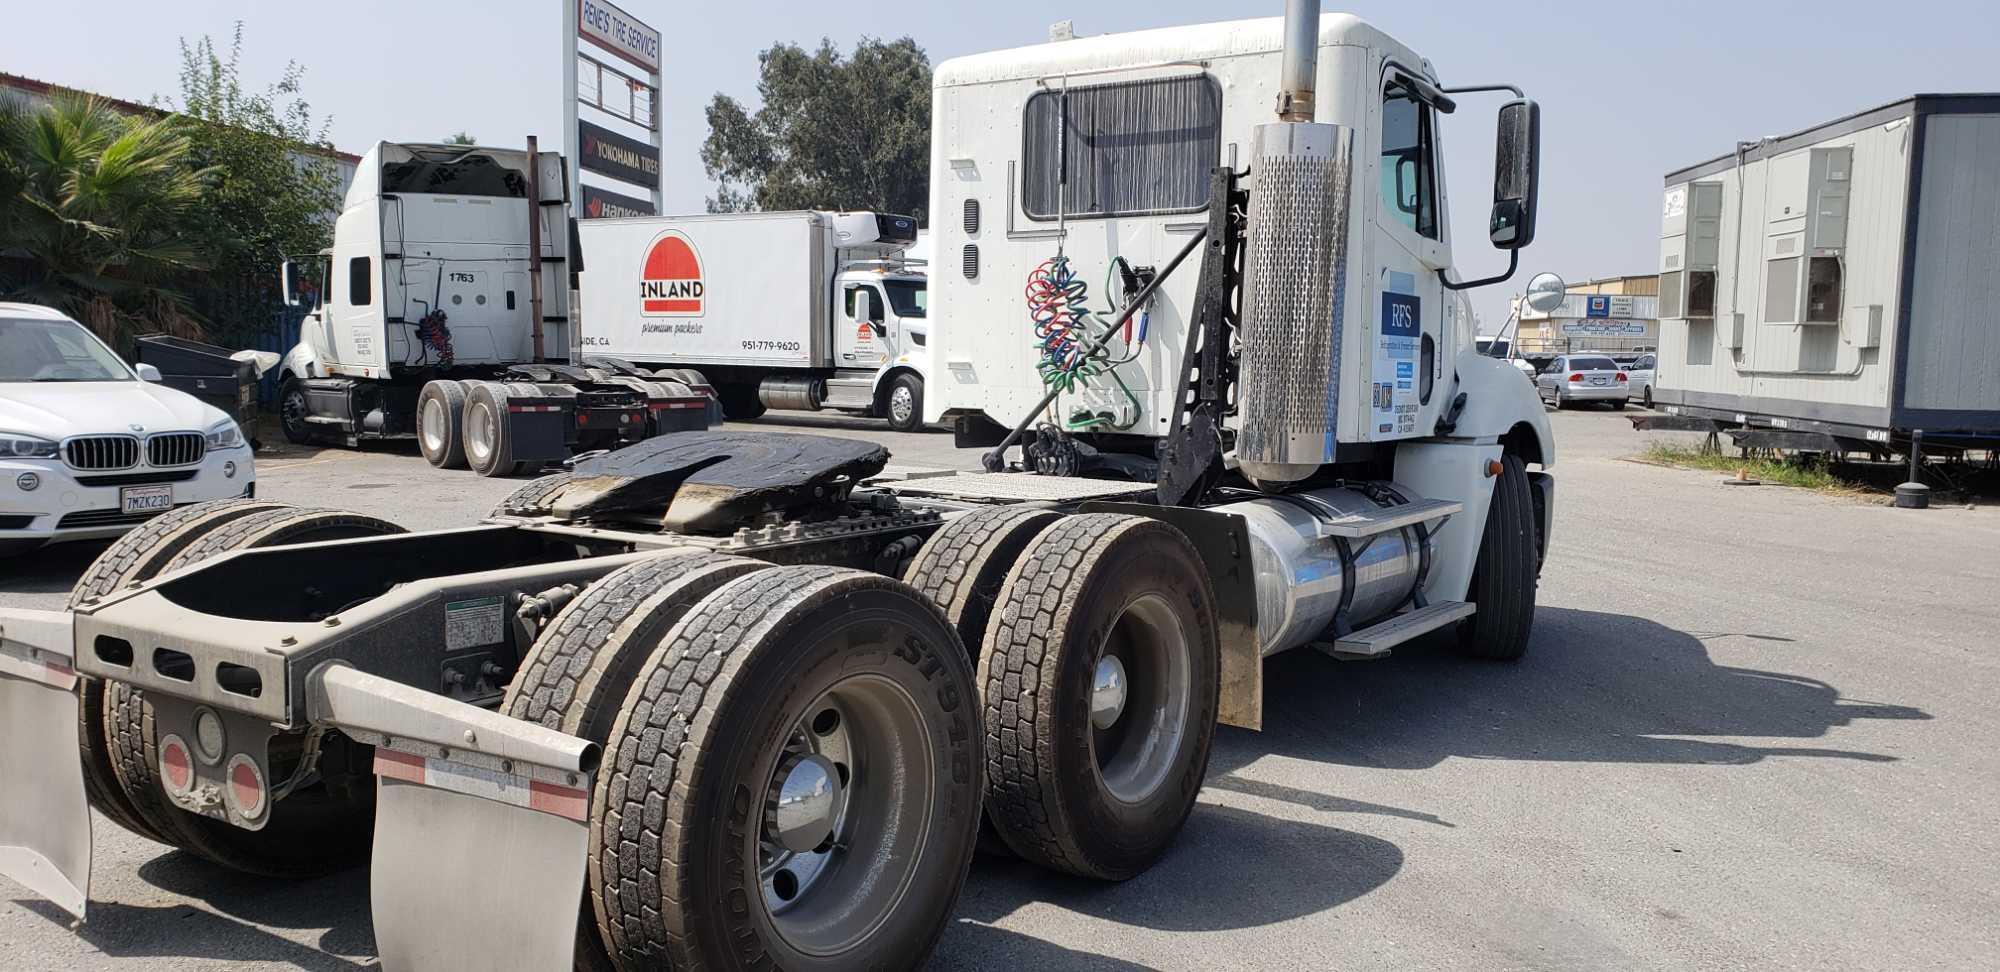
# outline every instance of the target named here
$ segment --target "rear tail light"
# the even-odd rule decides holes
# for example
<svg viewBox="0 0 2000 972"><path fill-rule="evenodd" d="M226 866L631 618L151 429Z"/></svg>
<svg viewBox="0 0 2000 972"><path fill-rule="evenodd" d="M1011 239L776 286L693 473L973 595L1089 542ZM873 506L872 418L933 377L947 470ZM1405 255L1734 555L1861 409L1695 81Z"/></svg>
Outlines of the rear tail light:
<svg viewBox="0 0 2000 972"><path fill-rule="evenodd" d="M1572 383L1580 383L1584 380L1584 376L1580 372L1569 375L1567 380Z"/></svg>
<svg viewBox="0 0 2000 972"><path fill-rule="evenodd" d="M1616 374L1616 380L1621 383L1629 381L1626 373L1621 371Z"/></svg>

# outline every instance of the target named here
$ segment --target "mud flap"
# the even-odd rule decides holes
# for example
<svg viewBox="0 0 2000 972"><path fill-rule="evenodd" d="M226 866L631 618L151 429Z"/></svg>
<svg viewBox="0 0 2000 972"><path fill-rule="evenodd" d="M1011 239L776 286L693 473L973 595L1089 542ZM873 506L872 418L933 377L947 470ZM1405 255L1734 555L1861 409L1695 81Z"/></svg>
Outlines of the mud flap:
<svg viewBox="0 0 2000 972"><path fill-rule="evenodd" d="M67 611L0 610L0 874L28 888L81 920L86 917L91 859L91 820L77 747L77 711L71 618Z"/></svg>
<svg viewBox="0 0 2000 972"><path fill-rule="evenodd" d="M587 857L589 792L600 749L585 740L371 675L338 663L315 669L308 692L310 718L375 747L379 791L372 856L371 907L381 966L390 972L451 968L561 970L572 967Z"/></svg>

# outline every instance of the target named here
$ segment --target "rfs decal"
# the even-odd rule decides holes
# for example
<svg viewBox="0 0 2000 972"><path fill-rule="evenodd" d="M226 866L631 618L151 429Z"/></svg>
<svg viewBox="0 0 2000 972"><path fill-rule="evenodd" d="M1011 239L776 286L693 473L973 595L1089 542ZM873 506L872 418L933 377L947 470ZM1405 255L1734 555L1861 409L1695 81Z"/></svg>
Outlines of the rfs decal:
<svg viewBox="0 0 2000 972"><path fill-rule="evenodd" d="M705 312L705 286L700 258L691 240L677 230L666 230L649 245L642 268L641 289L642 315L650 317L701 317Z"/></svg>
<svg viewBox="0 0 2000 972"><path fill-rule="evenodd" d="M1413 295L1389 292L1384 292L1383 299L1381 334L1386 337L1417 337L1420 331L1420 299Z"/></svg>

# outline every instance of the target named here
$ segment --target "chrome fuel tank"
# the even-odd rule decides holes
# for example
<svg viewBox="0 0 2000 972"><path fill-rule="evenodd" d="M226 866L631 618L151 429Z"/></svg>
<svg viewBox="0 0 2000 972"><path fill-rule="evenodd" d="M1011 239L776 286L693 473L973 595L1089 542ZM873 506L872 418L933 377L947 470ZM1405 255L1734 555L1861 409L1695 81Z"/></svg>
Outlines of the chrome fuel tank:
<svg viewBox="0 0 2000 972"><path fill-rule="evenodd" d="M1387 502L1379 502L1358 488L1334 487L1293 494L1275 495L1213 508L1244 517L1249 533L1257 604L1257 632L1264 657L1328 636L1338 619L1356 629L1400 609L1420 583L1426 561L1424 533L1415 525L1355 540L1330 534L1326 522L1396 504L1394 487L1377 487Z"/></svg>

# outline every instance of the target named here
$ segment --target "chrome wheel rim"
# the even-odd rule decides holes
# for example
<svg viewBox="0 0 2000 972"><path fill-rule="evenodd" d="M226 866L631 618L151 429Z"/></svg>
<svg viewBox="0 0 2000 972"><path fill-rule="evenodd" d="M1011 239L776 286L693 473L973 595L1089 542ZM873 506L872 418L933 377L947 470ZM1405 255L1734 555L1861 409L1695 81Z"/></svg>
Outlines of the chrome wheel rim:
<svg viewBox="0 0 2000 972"><path fill-rule="evenodd" d="M467 454L482 464L491 456L496 438L496 420L490 408L483 402L475 402L468 407L463 430Z"/></svg>
<svg viewBox="0 0 2000 972"><path fill-rule="evenodd" d="M892 390L889 402L889 409L892 420L899 424L906 424L910 419L914 410L914 396L908 387L900 385Z"/></svg>
<svg viewBox="0 0 2000 972"><path fill-rule="evenodd" d="M774 931L788 946L808 955L837 955L879 929L895 912L924 861L931 809L938 789L928 731L918 705L899 685L872 674L842 678L805 708L792 727L764 785L761 825L747 838L756 859L764 913Z"/></svg>
<svg viewBox="0 0 2000 972"><path fill-rule="evenodd" d="M1091 699L1091 755L1100 781L1113 797L1125 803L1138 803L1152 797L1168 780L1187 735L1191 700L1191 665L1189 640L1169 602L1161 595L1148 593L1131 601L1112 625L1093 668Z"/></svg>
<svg viewBox="0 0 2000 972"><path fill-rule="evenodd" d="M425 451L434 455L441 455L447 450L448 430L448 420L443 402L435 397L423 401L420 418L420 430Z"/></svg>
<svg viewBox="0 0 2000 972"><path fill-rule="evenodd" d="M304 392L295 389L285 396L282 406L282 420L286 426L295 429L301 429L305 427L306 403Z"/></svg>

